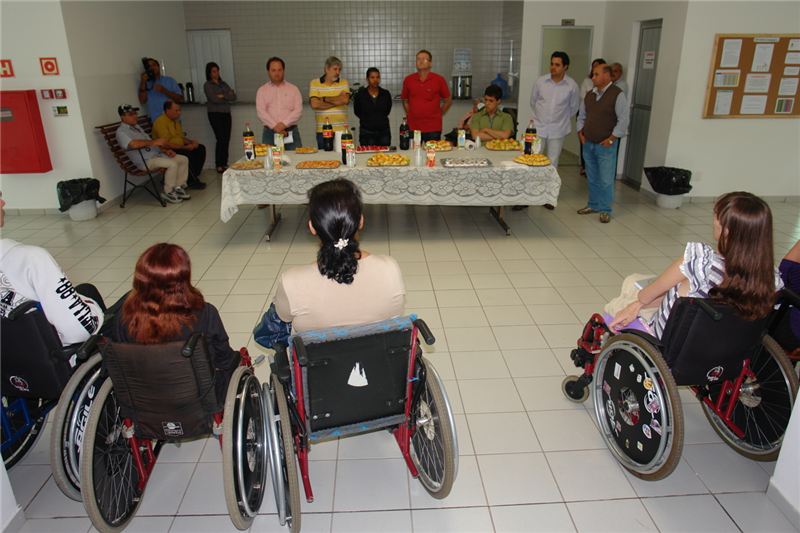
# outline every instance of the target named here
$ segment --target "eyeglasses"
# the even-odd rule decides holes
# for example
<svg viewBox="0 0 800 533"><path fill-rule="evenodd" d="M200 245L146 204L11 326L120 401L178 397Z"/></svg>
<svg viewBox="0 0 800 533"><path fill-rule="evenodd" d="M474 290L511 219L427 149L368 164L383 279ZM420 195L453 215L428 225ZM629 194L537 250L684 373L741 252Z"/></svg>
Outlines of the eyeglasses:
<svg viewBox="0 0 800 533"><path fill-rule="evenodd" d="M126 116L134 116L138 115L138 112L136 111L130 111L125 113Z"/></svg>
<svg viewBox="0 0 800 533"><path fill-rule="evenodd" d="M416 61L419 62L430 62L431 60L427 58L417 58Z"/></svg>

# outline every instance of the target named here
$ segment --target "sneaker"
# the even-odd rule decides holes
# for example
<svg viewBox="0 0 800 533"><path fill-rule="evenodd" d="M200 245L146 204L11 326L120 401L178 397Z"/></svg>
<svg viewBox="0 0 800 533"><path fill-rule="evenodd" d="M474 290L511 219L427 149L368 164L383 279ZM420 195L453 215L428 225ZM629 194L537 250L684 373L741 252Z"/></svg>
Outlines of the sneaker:
<svg viewBox="0 0 800 533"><path fill-rule="evenodd" d="M207 184L198 180L194 181L192 181L188 183L186 187L187 189L191 189L202 190L206 188Z"/></svg>
<svg viewBox="0 0 800 533"><path fill-rule="evenodd" d="M592 209L587 206L578 210L577 212L579 215L583 215L596 213L598 212Z"/></svg>
<svg viewBox="0 0 800 533"><path fill-rule="evenodd" d="M599 219L601 223L609 223L611 219L611 218L609 213L600 213Z"/></svg>
<svg viewBox="0 0 800 533"><path fill-rule="evenodd" d="M176 191L170 192L169 193L165 191L161 193L161 197L166 200L172 203L181 203L183 199L179 198L175 192Z"/></svg>
<svg viewBox="0 0 800 533"><path fill-rule="evenodd" d="M184 200L188 200L192 197L181 187L179 186L174 190L174 194L178 197Z"/></svg>

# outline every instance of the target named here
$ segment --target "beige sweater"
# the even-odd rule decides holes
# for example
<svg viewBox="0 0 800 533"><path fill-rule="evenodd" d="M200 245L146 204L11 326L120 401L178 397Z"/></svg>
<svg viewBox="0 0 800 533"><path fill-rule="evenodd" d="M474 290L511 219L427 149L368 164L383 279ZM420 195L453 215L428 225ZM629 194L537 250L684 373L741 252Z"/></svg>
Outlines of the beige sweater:
<svg viewBox="0 0 800 533"><path fill-rule="evenodd" d="M314 264L292 268L281 276L276 292L274 301L276 310L281 320L292 323L294 333L316 329L364 324L402 316L406 291L399 266L393 257L382 255L370 255L358 262L358 270L351 285L341 284L320 274L318 267Z"/></svg>

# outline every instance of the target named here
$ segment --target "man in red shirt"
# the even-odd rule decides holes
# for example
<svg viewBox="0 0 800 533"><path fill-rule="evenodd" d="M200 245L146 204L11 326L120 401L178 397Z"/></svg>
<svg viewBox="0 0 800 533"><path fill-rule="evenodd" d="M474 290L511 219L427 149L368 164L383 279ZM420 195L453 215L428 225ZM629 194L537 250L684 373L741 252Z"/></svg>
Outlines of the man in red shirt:
<svg viewBox="0 0 800 533"><path fill-rule="evenodd" d="M432 62L432 54L426 50L421 50L416 56L416 63L417 73L409 75L404 79L402 93L401 95L410 130L420 130L422 134L422 141L441 140L442 122L442 117L452 105L452 99L447 83L443 77L431 72Z"/></svg>

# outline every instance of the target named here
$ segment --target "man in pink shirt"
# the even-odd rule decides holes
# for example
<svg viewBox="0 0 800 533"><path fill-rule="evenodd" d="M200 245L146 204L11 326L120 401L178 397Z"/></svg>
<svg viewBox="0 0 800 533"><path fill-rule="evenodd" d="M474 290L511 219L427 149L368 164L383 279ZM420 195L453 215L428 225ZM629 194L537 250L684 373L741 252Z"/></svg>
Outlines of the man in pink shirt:
<svg viewBox="0 0 800 533"><path fill-rule="evenodd" d="M302 147L302 143L297 125L302 113L302 98L300 92L296 86L284 80L285 62L277 57L273 57L268 60L266 65L270 81L258 89L256 99L256 106L257 114L264 126L262 137L262 144L275 145L274 138L275 133L284 135L285 149L292 150Z"/></svg>
<svg viewBox="0 0 800 533"><path fill-rule="evenodd" d="M411 130L420 130L422 134L422 141L441 140L442 122L442 117L452 105L452 99L447 83L443 77L431 71L432 63L432 54L426 50L421 50L416 57L416 63L417 73L409 75L404 79L401 97L402 97L404 109L408 118L408 123Z"/></svg>

